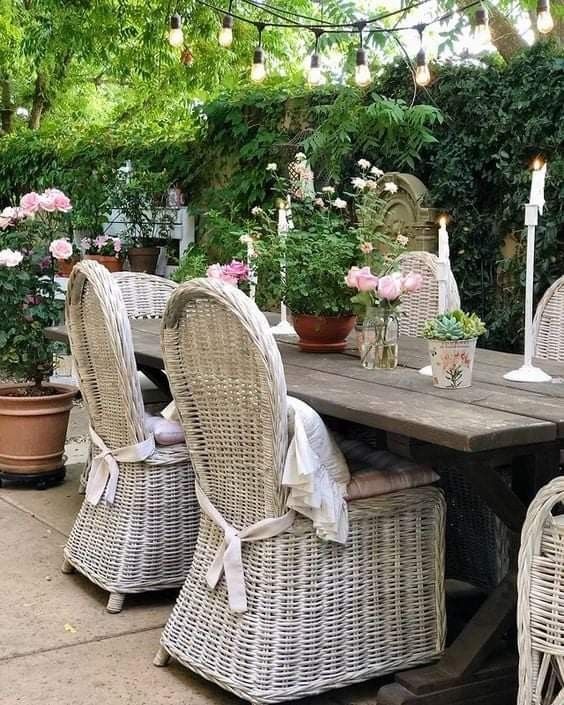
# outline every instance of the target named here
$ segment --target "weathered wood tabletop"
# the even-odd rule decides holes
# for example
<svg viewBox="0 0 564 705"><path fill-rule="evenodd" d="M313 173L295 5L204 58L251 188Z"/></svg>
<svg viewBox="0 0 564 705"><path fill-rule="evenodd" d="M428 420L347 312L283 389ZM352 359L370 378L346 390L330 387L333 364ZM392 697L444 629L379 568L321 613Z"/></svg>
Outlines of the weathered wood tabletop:
<svg viewBox="0 0 564 705"><path fill-rule="evenodd" d="M353 345L343 353L321 354L301 353L295 339L284 338L279 341L289 393L304 400L323 414L355 422L385 431L391 444L417 460L430 461L439 466L455 465L466 472L469 480L482 499L511 530L515 539L514 554L527 505L537 489L559 472L559 448L564 435L564 364L542 361L542 367L554 377L553 383L524 384L506 381L502 374L521 365L521 356L482 350L477 351L473 386L467 389L445 390L434 388L430 378L419 375L418 370L428 363L426 341L412 338L400 339L400 366L395 370L367 370L362 368ZM396 682L381 689L378 695L378 705L454 705L460 703L487 705L514 705L516 697L516 661L514 649L499 650L513 624L516 595L514 561L507 576L490 594L437 664L399 674ZM160 341L160 320L138 320L131 323L138 366L158 383L166 384ZM498 468L508 466L519 471L518 487L511 488L499 478ZM65 326L46 330L48 338L68 341Z"/></svg>

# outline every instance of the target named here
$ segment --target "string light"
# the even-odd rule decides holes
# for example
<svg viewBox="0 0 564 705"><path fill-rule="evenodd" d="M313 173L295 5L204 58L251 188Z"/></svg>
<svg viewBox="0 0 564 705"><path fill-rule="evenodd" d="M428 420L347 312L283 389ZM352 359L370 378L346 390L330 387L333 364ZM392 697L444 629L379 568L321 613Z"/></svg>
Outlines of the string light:
<svg viewBox="0 0 564 705"><path fill-rule="evenodd" d="M422 87L429 85L431 78L429 67L428 65L425 51L423 47L423 33L426 25L419 25L417 29L420 39L420 49L416 56L416 60L415 61L416 65L415 80L417 84Z"/></svg>
<svg viewBox="0 0 564 705"><path fill-rule="evenodd" d="M355 82L359 87L366 87L371 84L372 79L370 71L368 66L366 52L363 45L363 30L365 26L365 23L358 23L359 38L360 44L357 50L356 55Z"/></svg>
<svg viewBox="0 0 564 705"><path fill-rule="evenodd" d="M474 37L482 44L487 44L491 43L491 34L487 10L482 6L476 10L475 18Z"/></svg>
<svg viewBox="0 0 564 705"><path fill-rule="evenodd" d="M309 85L313 87L321 85L323 82L323 78L320 67L320 58L318 52L319 39L322 33L316 29L315 34L316 38L314 51L310 58L310 65L307 78Z"/></svg>
<svg viewBox="0 0 564 705"><path fill-rule="evenodd" d="M233 29L234 19L231 13L232 6L232 2L230 0L228 12L223 16L222 24L222 28L220 30L218 39L219 45L225 48L229 48L232 44L233 40Z"/></svg>
<svg viewBox="0 0 564 705"><path fill-rule="evenodd" d="M264 24L256 24L259 35L259 39L258 44L254 51L253 60L250 77L253 82L258 83L262 82L266 78L265 60L264 51L262 47L262 32L264 28Z"/></svg>
<svg viewBox="0 0 564 705"><path fill-rule="evenodd" d="M182 46L184 39L182 27L182 17L178 13L174 13L170 18L170 27L169 31L168 40L171 46L176 47Z"/></svg>
<svg viewBox="0 0 564 705"><path fill-rule="evenodd" d="M538 0L537 7L537 30L542 34L548 34L554 29L554 21L551 14L549 4L549 0Z"/></svg>

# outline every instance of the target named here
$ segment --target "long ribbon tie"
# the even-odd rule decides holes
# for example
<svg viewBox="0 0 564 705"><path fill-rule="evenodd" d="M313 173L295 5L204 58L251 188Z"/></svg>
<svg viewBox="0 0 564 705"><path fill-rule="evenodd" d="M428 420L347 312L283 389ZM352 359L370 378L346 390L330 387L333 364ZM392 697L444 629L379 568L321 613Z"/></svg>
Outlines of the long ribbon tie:
<svg viewBox="0 0 564 705"><path fill-rule="evenodd" d="M246 612L248 608L242 559L242 542L252 542L277 536L292 526L295 518L295 513L292 509L280 517L268 518L264 519L248 527L238 530L227 522L206 496L200 486L196 482L196 493L201 509L224 533L224 538L207 573L207 583L212 590L216 587L223 573L225 577L230 609L235 612L242 613Z"/></svg>
<svg viewBox="0 0 564 705"><path fill-rule="evenodd" d="M153 435L138 443L131 446L110 450L97 433L90 427L90 437L94 445L101 451L93 458L86 488L86 500L96 506L103 497L107 503L111 504L114 502L119 474L119 462L129 463L140 462L151 456L155 450L155 443Z"/></svg>

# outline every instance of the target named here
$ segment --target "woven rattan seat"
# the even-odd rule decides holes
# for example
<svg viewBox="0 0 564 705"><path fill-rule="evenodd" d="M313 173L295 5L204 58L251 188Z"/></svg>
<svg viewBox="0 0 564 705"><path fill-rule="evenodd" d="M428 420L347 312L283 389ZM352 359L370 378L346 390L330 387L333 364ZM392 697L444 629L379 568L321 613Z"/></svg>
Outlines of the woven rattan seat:
<svg viewBox="0 0 564 705"><path fill-rule="evenodd" d="M186 444L178 444L164 448L158 447L143 462L118 462L119 475L113 504L102 501L95 505L85 499L77 517L65 548L64 572L76 569L111 594L108 604L109 611L120 611L125 594L175 587L182 584L190 565L198 527L199 512L195 497L194 477ZM123 298L116 281L103 267L92 261L84 261L74 267L69 282L66 305L66 317L72 354L91 427L110 449L120 449L140 443L147 438L143 420L143 405L134 357L130 326Z"/></svg>
<svg viewBox="0 0 564 705"><path fill-rule="evenodd" d="M242 562L248 609L241 612L232 611L224 576L212 590L205 579L217 553L225 548L224 533L215 522L203 513L193 564L165 628L155 663L163 666L171 655L190 669L252 703L279 702L338 687L436 659L444 646L445 626L443 576L444 554L444 504L441 491L432 486L349 502L350 535L345 546L319 540L309 519L298 516L276 536L242 543ZM180 286L170 298L163 324L163 349L171 387L190 448L196 476L203 493L230 526L227 545L238 532L266 519L286 516L286 490L280 485L287 446L286 386L280 354L266 320L249 298L235 288L211 280L197 279Z"/></svg>
<svg viewBox="0 0 564 705"><path fill-rule="evenodd" d="M536 357L560 361L564 361L564 275L554 282L547 290L538 305L535 316L533 325L534 353Z"/></svg>

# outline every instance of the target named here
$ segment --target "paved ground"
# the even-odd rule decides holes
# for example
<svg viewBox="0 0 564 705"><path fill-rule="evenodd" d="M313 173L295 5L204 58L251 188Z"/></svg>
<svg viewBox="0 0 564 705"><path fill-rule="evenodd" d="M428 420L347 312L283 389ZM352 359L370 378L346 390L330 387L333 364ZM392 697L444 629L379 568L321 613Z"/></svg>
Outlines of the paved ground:
<svg viewBox="0 0 564 705"><path fill-rule="evenodd" d="M2 595L0 610L0 705L239 705L243 702L175 664L163 669L151 665L161 631L175 599L175 592L168 592L128 598L122 614L111 615L104 610L108 595L79 575L60 574L63 546L83 497L77 493L78 480L86 452L86 420L82 409L74 408L69 429L67 479L61 486L43 491L18 488L0 488L0 588ZM378 683L372 682L300 702L309 705L375 705Z"/></svg>

